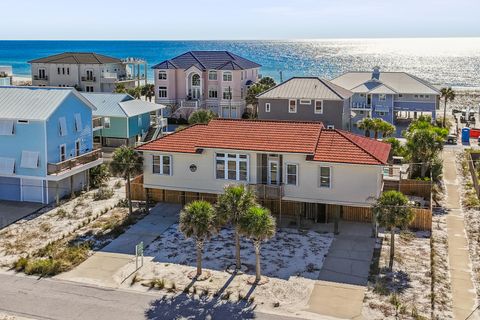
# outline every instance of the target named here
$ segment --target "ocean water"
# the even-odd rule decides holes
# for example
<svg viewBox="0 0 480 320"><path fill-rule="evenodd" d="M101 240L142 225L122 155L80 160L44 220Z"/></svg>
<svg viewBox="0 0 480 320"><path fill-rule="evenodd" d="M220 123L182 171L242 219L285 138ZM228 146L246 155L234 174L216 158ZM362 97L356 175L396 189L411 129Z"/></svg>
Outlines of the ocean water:
<svg viewBox="0 0 480 320"><path fill-rule="evenodd" d="M0 65L13 65L15 75L30 75L29 60L66 51L91 51L120 58L131 57L140 57L146 60L150 66L190 50L228 50L262 64L261 75L272 76L278 81L282 72L284 80L294 76L318 76L330 79L347 71L362 70L370 70L377 65L386 71L406 71L423 78L437 85L449 85L457 87L480 87L480 38L411 38L407 39L356 39L261 41L0 41ZM149 78L152 79L153 71L149 70Z"/></svg>

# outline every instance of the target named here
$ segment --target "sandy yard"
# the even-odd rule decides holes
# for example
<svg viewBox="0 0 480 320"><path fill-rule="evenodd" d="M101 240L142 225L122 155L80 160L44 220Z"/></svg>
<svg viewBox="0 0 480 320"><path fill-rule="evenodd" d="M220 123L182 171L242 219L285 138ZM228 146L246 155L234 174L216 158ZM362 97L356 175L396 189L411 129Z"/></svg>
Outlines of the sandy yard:
<svg viewBox="0 0 480 320"><path fill-rule="evenodd" d="M142 290L149 290L161 283L172 295L179 294L185 290L207 297L235 302L254 301L258 307L285 313L306 309L309 297L333 238L332 234L322 234L312 231L299 231L295 229L280 229L274 238L263 244L261 253L262 275L269 277L269 282L259 286L248 285L247 279L253 275L255 257L252 243L248 240L243 240L241 244L242 263L248 266L247 273L234 276L224 270L234 262L234 238L232 229L224 229L206 244L203 259L203 267L211 273L211 277L204 281L197 281L193 285L187 274L195 269L196 254L193 240L185 239L178 229L178 225L173 225L162 234L160 238L145 249L145 264L137 273L126 280L121 286ZM115 277L119 283L135 270L135 261L131 263L117 273Z"/></svg>
<svg viewBox="0 0 480 320"><path fill-rule="evenodd" d="M430 232L409 232L395 235L395 256L393 272L387 270L389 258L389 234L380 234L378 238L383 238L380 254L379 264L380 272L369 285L365 295L363 315L368 319L396 319L397 315L402 319L419 319L420 316L429 319L431 315L431 283L430 250Z"/></svg>
<svg viewBox="0 0 480 320"><path fill-rule="evenodd" d="M77 197L71 200L63 200L59 206L51 205L45 208L33 215L28 216L5 228L0 231L0 266L4 268L9 268L19 257L28 255L33 253L44 247L49 243L62 238L81 228L98 217L105 214L112 208L119 203L120 200L125 198L125 193L123 180L115 178L111 178L107 186L113 190L113 196L105 200L94 200L93 197L97 190L92 190Z"/></svg>

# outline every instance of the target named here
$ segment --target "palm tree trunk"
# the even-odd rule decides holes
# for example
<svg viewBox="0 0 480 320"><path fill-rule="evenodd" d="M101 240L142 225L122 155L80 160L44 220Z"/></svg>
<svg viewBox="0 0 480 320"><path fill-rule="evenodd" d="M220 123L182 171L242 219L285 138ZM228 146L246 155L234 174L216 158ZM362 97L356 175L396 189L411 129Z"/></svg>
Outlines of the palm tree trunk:
<svg viewBox="0 0 480 320"><path fill-rule="evenodd" d="M444 109L443 124L443 128L445 128L446 122L446 112L447 102L447 98L445 97Z"/></svg>
<svg viewBox="0 0 480 320"><path fill-rule="evenodd" d="M129 215L131 215L133 210L132 210L131 193L130 173L131 172L127 172L127 197L129 209Z"/></svg>
<svg viewBox="0 0 480 320"><path fill-rule="evenodd" d="M259 282L261 279L261 274L260 255L260 241L255 241L254 243L256 259L256 282Z"/></svg>
<svg viewBox="0 0 480 320"><path fill-rule="evenodd" d="M370 137L370 131L369 130L365 130L365 137Z"/></svg>
<svg viewBox="0 0 480 320"><path fill-rule="evenodd" d="M241 265L240 248L240 237L238 227L237 225L235 228L235 234L236 258L236 269L239 270L241 269Z"/></svg>
<svg viewBox="0 0 480 320"><path fill-rule="evenodd" d="M391 272L393 268L394 254L394 250L395 232L395 228L393 227L391 227L390 233L391 233L390 249L390 253L389 268Z"/></svg>
<svg viewBox="0 0 480 320"><path fill-rule="evenodd" d="M374 132L374 139L378 139L378 132L376 129Z"/></svg>
<svg viewBox="0 0 480 320"><path fill-rule="evenodd" d="M197 239L196 243L197 251L197 277L201 275L202 273L202 262L203 244L204 244L202 240Z"/></svg>

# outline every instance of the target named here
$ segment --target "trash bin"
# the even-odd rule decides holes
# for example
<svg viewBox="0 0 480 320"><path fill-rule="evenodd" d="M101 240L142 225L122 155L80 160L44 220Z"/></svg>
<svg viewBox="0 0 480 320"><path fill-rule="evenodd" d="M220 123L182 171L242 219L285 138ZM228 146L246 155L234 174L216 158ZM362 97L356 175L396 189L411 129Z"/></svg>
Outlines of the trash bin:
<svg viewBox="0 0 480 320"><path fill-rule="evenodd" d="M462 128L462 132L461 136L462 138L462 143L466 143L469 144L470 142L470 128Z"/></svg>

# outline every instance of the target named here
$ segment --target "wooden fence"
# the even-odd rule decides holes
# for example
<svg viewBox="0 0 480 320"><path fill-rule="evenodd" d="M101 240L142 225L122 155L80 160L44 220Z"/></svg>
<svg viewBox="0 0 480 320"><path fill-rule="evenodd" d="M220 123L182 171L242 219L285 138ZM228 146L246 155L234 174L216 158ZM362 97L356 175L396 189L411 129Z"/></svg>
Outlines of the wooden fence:
<svg viewBox="0 0 480 320"><path fill-rule="evenodd" d="M467 152L467 160L469 168L473 183L473 186L476 192L478 197L480 198L480 188L478 176L477 172L478 172L476 167L474 163L477 161L480 161L480 153L477 153Z"/></svg>
<svg viewBox="0 0 480 320"><path fill-rule="evenodd" d="M372 221L372 212L371 208L334 205L326 204L322 209L321 204L292 201L267 199L259 199L260 204L269 209L274 215L279 216L283 219L299 220L299 217L310 219L320 223L332 222L337 212L339 212L341 219L345 221L371 223ZM164 202L180 204L184 205L195 200L204 200L213 204L217 201L218 195L214 194L160 189L145 189L143 186L143 176L139 176L131 180L132 196L132 200L146 201L148 195L149 200L155 202ZM411 228L422 230L431 230L432 226L432 213L430 209L413 208L415 215L415 219L410 225Z"/></svg>
<svg viewBox="0 0 480 320"><path fill-rule="evenodd" d="M406 195L415 196L421 197L430 202L431 196L432 184L430 181L426 181L410 179L401 179L399 185L399 191Z"/></svg>

